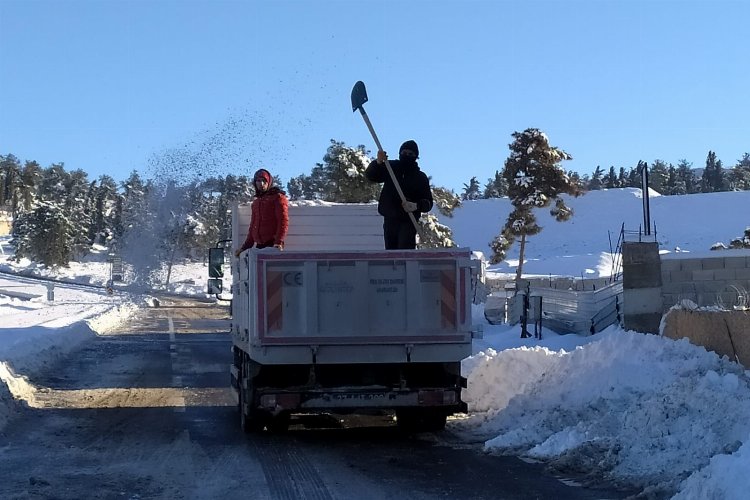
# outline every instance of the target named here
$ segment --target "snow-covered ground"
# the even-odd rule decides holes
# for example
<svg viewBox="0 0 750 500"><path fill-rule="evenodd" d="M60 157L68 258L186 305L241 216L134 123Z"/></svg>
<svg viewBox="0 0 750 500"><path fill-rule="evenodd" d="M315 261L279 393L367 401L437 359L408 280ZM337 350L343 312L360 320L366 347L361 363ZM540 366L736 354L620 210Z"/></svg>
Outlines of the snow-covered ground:
<svg viewBox="0 0 750 500"><path fill-rule="evenodd" d="M469 382L465 395L471 414L449 422L450 431L471 441L484 443L486 450L550 462L560 469L646 488L646 492L676 492L676 499L741 499L750 488L750 422L750 373L738 365L683 340L678 341L611 328L594 336L573 334L561 336L543 328L543 339L521 339L519 327L484 324L484 339L474 341L474 355L463 362ZM0 425L13 409L10 393L24 391L24 384L13 373L36 369L46 359L66 353L80 343L127 317L149 298L118 289L110 295L106 290L56 284L53 301L47 301L47 287L0 273L0 289L37 295L26 300L0 296L0 376L11 390L0 384ZM623 223L626 230L637 230L642 220L640 191L631 188L592 192L569 202L576 212L571 222L557 223L545 214L539 217L544 231L528 241L525 272L533 275L608 276L611 271L610 240L615 247ZM750 206L750 192L739 192L651 198L651 211L663 251L703 253L714 243L738 237L750 223L744 208ZM504 222L511 205L505 200L481 200L467 203L451 218L443 218L460 245L488 253L488 244ZM110 275L103 249L86 262L53 272L8 260L8 238L0 238L0 271L27 272L82 283L105 284ZM202 263L175 266L169 291L204 296L206 269ZM514 273L518 255L514 247L508 260L489 269L496 274ZM473 310L475 322L485 322L481 305Z"/></svg>

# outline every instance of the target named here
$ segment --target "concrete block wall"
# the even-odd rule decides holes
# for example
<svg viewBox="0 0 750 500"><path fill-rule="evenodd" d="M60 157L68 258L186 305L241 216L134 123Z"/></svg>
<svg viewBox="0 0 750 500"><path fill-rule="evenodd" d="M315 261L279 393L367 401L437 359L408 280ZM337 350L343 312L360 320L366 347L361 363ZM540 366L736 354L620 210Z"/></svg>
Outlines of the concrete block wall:
<svg viewBox="0 0 750 500"><path fill-rule="evenodd" d="M731 308L743 300L737 294L750 294L750 250L719 250L695 256L688 254L666 254L661 256L661 272L663 307L665 311L683 299L688 299L702 307L720 306Z"/></svg>

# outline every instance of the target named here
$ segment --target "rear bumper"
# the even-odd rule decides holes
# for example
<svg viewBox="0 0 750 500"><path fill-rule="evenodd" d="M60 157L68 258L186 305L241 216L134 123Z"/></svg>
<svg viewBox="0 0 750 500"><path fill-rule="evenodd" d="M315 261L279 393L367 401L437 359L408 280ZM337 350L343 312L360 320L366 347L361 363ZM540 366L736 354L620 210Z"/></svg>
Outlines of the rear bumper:
<svg viewBox="0 0 750 500"><path fill-rule="evenodd" d="M327 410L388 409L411 408L427 408L443 410L448 414L467 411L466 403L460 400L460 388L435 388L412 390L394 390L375 388L339 388L335 389L299 391L260 389L257 394L257 408L276 414L285 411L313 412Z"/></svg>
<svg viewBox="0 0 750 500"><path fill-rule="evenodd" d="M341 343L313 345L309 343L275 345L271 344L256 345L234 342L235 347L248 353L253 361L263 365L288 364L331 364L376 363L380 364L414 362L458 362L472 355L472 345L470 334L464 342L450 343L445 342L423 343L395 343L345 344Z"/></svg>

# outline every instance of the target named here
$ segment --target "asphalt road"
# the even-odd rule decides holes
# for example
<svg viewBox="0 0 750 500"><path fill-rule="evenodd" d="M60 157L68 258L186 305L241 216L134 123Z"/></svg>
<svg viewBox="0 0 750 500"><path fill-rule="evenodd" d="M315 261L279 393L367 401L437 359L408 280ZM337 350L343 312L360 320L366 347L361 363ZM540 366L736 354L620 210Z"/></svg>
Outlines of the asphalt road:
<svg viewBox="0 0 750 500"><path fill-rule="evenodd" d="M138 317L118 331L101 336L39 374L27 374L37 390L0 435L0 498L7 499L182 499L246 498L269 499L438 499L588 499L625 498L624 492L576 487L546 472L543 465L483 453L478 445L459 442L451 433L406 435L399 431L390 415L307 417L295 420L288 433L244 435L240 430L236 406L229 390L230 341L227 332L226 308L177 298L163 298L161 307L144 310Z"/></svg>

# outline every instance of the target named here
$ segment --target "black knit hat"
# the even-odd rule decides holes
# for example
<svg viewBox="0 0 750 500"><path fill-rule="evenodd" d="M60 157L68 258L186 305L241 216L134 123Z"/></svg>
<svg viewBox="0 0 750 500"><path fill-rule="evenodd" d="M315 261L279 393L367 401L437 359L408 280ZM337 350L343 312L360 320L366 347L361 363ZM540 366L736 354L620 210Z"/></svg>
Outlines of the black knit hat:
<svg viewBox="0 0 750 500"><path fill-rule="evenodd" d="M419 150L416 142L412 140L408 140L401 145L399 149L399 154L402 150L407 149L413 151L417 156L418 158L419 154Z"/></svg>

